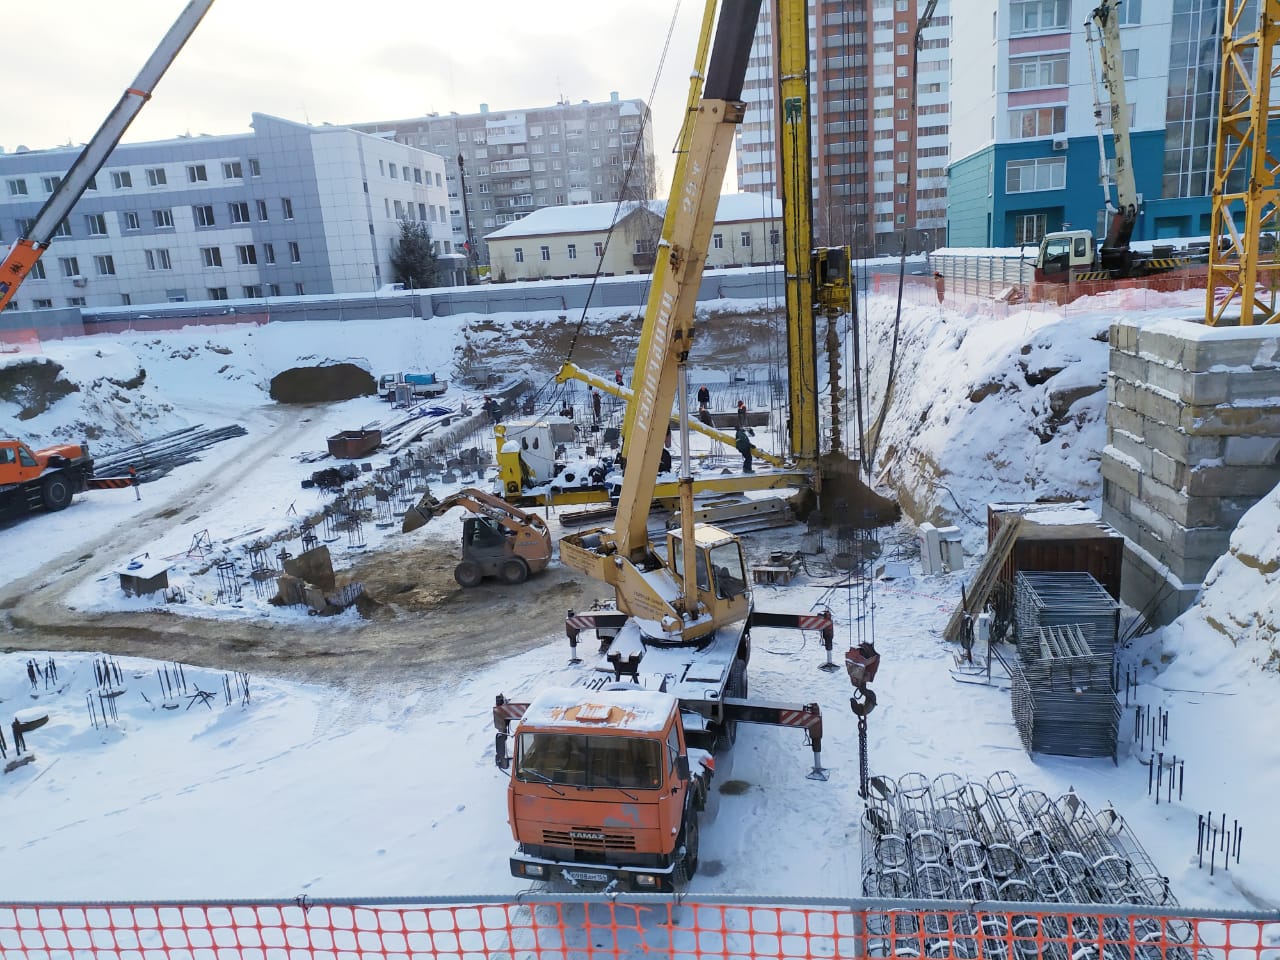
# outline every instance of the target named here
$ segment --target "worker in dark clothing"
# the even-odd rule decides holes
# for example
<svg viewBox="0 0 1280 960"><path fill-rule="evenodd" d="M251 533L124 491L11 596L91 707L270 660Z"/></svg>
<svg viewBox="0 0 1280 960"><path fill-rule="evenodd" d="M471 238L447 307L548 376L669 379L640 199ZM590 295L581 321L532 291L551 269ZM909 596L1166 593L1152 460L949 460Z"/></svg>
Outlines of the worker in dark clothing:
<svg viewBox="0 0 1280 960"><path fill-rule="evenodd" d="M615 370L615 381L618 386L622 386L624 382L623 374L620 368Z"/></svg>
<svg viewBox="0 0 1280 960"><path fill-rule="evenodd" d="M602 401L601 394L592 387L591 392L592 407L595 421L598 424L601 419Z"/></svg>
<svg viewBox="0 0 1280 960"><path fill-rule="evenodd" d="M744 430L748 429L748 410L744 401L740 399L737 403L737 429Z"/></svg>
<svg viewBox="0 0 1280 960"><path fill-rule="evenodd" d="M752 473L752 445L746 430L742 427L738 427L735 438L735 445L737 449L743 456L743 473Z"/></svg>
<svg viewBox="0 0 1280 960"><path fill-rule="evenodd" d="M496 424L500 422L501 416L501 410L499 402L497 400L486 395L482 407L490 417L491 423Z"/></svg>
<svg viewBox="0 0 1280 960"><path fill-rule="evenodd" d="M709 409L710 397L710 393L708 388L705 384L699 387L696 396L700 413Z"/></svg>
<svg viewBox="0 0 1280 960"><path fill-rule="evenodd" d="M136 467L130 464L128 471L131 483L135 492L135 499L140 501L140 491L138 485L139 481L137 475Z"/></svg>

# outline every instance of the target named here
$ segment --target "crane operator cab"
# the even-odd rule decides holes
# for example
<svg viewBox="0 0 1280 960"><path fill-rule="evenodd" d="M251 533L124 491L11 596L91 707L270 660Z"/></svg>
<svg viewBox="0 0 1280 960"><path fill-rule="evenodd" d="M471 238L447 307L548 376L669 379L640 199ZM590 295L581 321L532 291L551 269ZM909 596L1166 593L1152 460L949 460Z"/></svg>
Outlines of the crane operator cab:
<svg viewBox="0 0 1280 960"><path fill-rule="evenodd" d="M696 564L695 577L699 602L711 611L716 622L723 622L724 618L745 617L750 604L745 565L739 540L731 534L710 525L700 524L693 527L696 544L695 560ZM672 570L677 578L683 577L683 538L680 530L668 531L667 548Z"/></svg>

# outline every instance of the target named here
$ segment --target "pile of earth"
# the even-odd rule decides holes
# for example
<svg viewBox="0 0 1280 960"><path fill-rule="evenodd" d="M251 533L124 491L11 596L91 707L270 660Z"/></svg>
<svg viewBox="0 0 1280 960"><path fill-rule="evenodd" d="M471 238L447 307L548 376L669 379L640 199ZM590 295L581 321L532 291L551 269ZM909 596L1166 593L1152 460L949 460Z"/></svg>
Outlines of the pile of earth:
<svg viewBox="0 0 1280 960"><path fill-rule="evenodd" d="M276 375L270 382L270 397L277 402L299 404L342 401L375 394L376 386L373 376L366 370L351 363L336 363L316 366L290 368Z"/></svg>

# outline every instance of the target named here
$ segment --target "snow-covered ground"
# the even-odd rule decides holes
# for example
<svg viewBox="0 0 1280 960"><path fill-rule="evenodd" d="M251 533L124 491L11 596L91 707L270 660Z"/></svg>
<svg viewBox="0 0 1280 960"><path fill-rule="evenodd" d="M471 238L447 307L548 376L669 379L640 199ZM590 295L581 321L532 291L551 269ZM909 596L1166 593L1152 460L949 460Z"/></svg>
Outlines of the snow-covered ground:
<svg viewBox="0 0 1280 960"><path fill-rule="evenodd" d="M545 646L472 670L419 677L360 692L255 675L245 704L229 671L185 667L186 691L169 704L158 671L184 658L178 644L161 661L119 658L124 688L108 723L93 725L94 651L57 656L57 681L29 683L27 661L45 664L47 652L21 650L0 655L0 719L34 708L51 719L26 737L37 760L0 777L8 828L0 836L0 900L504 894L523 888L509 873L504 774L494 767L490 711L496 692L519 698L572 678L561 622L548 621ZM1280 556L1280 495L1274 494L1248 514L1198 607L1159 635L1141 638L1124 656L1140 673L1137 702L1170 710L1169 751L1187 760L1184 797L1157 807L1147 794L1147 769L1129 744L1132 710L1123 718L1120 763L1026 756L1011 722L1008 692L952 680L953 650L938 639L964 577L913 575L874 585L874 630L884 661L876 682L880 705L870 719L871 768L884 775L957 773L980 780L1001 769L1054 797L1073 787L1096 809L1111 803L1128 819L1185 906L1239 907L1280 905L1280 832L1272 827L1270 799L1280 792L1274 648ZM270 376L294 365L355 357L374 372L415 367L449 374L469 317L429 321L288 325L88 338L45 346L81 388L26 422L0 404L0 428L39 441L78 436L103 408L120 412L110 442L194 423L242 423L250 432L141 491L89 493L62 514L34 516L0 529L0 573L7 584L37 573L77 580L69 598L91 626L97 613L147 606L119 594L108 572L137 551L76 556L75 543L133 531L170 504L188 504L208 484L218 496L178 513L150 547L156 557L180 554L200 528L219 540L285 520L309 496L296 482L314 469L291 455L322 446L326 433L372 420L382 408L370 399L300 409L279 407L265 398ZM914 487L921 515L960 522L971 549L981 542L985 502L1022 500L1053 492L1096 498L1101 444L1106 345L1096 338L1124 306L1096 301L999 323L928 307L905 308L894 406L879 447L887 478ZM752 696L822 704L827 783L806 779L811 757L794 731L746 727L719 782L740 781L702 832L702 868L691 893L856 896L860 893L857 739L844 672L822 673L818 638L761 629L754 638ZM836 615L838 652L868 627L840 580L815 564L795 587L758 587L758 604L800 610L827 603ZM1195 862L1197 814L1211 810L1240 819L1246 837L1241 863L1211 878ZM872 384L882 393L890 327L888 300L871 299ZM153 395L121 401L102 378L130 381L143 368ZM343 618L296 623L297 630L342 631L351 625ZM1190 305L1175 298L1152 318L1187 315ZM244 618L248 612L209 605L208 615ZM457 531L447 525L428 534L449 541ZM278 451L262 440L287 437Z"/></svg>

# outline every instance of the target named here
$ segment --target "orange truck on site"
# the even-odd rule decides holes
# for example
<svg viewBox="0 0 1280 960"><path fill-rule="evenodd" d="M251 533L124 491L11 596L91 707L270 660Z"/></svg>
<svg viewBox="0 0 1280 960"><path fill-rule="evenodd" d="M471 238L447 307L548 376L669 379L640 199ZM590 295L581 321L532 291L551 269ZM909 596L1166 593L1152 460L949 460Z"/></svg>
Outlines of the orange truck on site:
<svg viewBox="0 0 1280 960"><path fill-rule="evenodd" d="M94 462L89 455L87 443L58 445L36 451L17 439L0 438L0 517L8 518L33 510L57 511L67 507L74 495L85 490L93 476Z"/></svg>

